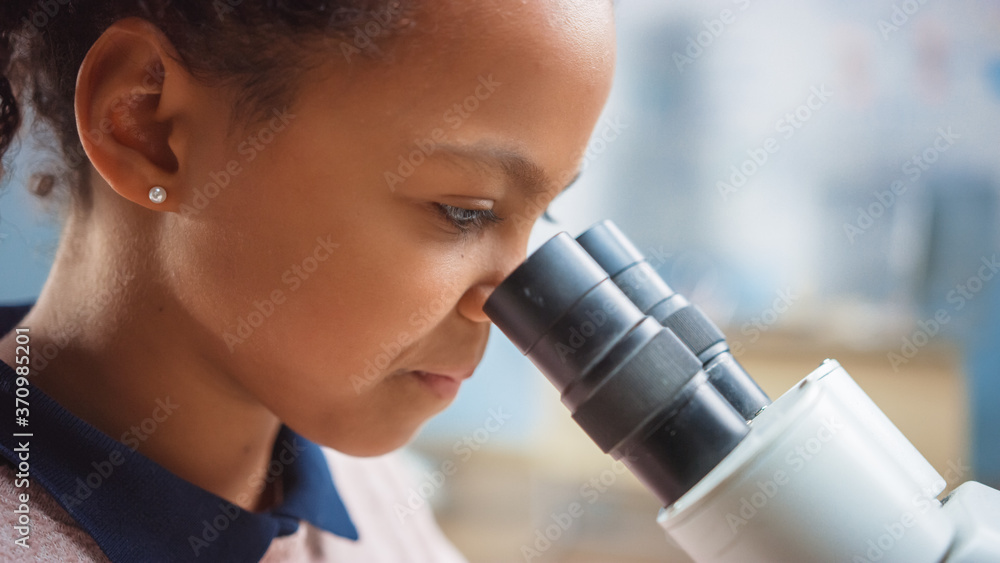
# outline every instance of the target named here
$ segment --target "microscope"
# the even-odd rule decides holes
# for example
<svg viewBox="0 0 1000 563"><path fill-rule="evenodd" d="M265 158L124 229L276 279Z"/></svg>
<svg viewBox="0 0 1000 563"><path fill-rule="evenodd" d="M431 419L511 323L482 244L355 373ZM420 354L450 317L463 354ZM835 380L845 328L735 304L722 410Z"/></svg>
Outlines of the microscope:
<svg viewBox="0 0 1000 563"><path fill-rule="evenodd" d="M663 504L657 520L668 536L697 563L806 563L821 562L1000 563L1000 492L977 482L965 482L941 500L946 482L836 361L828 359L773 403L733 356L722 332L698 307L671 289L615 225L606 220L574 239L563 231L545 243L499 285L483 307L489 317L556 387L573 418L603 452L622 462Z"/></svg>

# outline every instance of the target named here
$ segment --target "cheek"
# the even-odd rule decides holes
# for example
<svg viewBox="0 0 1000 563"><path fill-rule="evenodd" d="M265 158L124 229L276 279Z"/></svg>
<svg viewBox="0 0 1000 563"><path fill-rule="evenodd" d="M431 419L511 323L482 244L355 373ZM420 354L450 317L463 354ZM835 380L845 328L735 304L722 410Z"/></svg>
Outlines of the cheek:
<svg viewBox="0 0 1000 563"><path fill-rule="evenodd" d="M240 208L245 202L234 202L223 222L227 228L201 232L194 229L176 259L172 279L183 306L209 331L207 340L215 339L215 356L224 362L243 358L249 365L289 368L299 380L314 374L332 393L374 364L381 371L406 348L414 346L444 318L462 295L456 268L446 265L437 252L391 220L348 211L321 220L311 215L315 207L292 206L285 200L262 206L265 210ZM332 209L355 209L359 206L333 205ZM243 194L250 193L254 187L240 185Z"/></svg>
<svg viewBox="0 0 1000 563"><path fill-rule="evenodd" d="M181 217L170 231L176 239L169 245L169 275L165 276L181 307L205 329L199 338L207 356L225 369L248 394L305 435L326 444L348 444L355 435L358 452L367 444L401 444L441 405L429 399L410 378L397 378L378 385L357 384L381 379L397 367L407 367L406 350L419 350L428 336L451 313L462 294L463 270L454 263L458 255L439 243L429 243L413 210L391 210L373 188L351 188L364 183L347 181L334 187L333 176L354 177L350 172L302 156L294 147L283 149L276 145L258 157L259 166L248 167L194 217Z"/></svg>
<svg viewBox="0 0 1000 563"><path fill-rule="evenodd" d="M300 289L295 294L283 329L285 334L295 334L298 348L328 351L326 355L337 355L338 366L353 374L374 365L381 371L398 362L407 349L417 346L445 317L458 299L457 291L439 275L442 270L421 257L421 249L376 240L370 243L346 242L339 247L327 271L317 272L315 280L302 280ZM290 281L298 281L293 274Z"/></svg>
<svg viewBox="0 0 1000 563"><path fill-rule="evenodd" d="M425 420L445 406L433 398L409 375L392 375L398 368L413 369L407 364L413 350L419 351L445 313L444 300L433 301L432 292L422 291L398 272L375 279L365 275L325 277L310 285L305 284L284 312L276 311L264 334L252 338L256 358L239 371L245 377L244 384L278 417L310 439L352 455L376 455L395 449L409 441ZM270 371L258 368L277 359Z"/></svg>

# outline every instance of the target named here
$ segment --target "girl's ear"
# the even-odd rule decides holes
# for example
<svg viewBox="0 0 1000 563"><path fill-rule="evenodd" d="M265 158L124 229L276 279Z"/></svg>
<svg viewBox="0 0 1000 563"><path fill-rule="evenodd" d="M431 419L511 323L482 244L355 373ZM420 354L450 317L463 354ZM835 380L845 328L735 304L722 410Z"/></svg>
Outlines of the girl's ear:
<svg viewBox="0 0 1000 563"><path fill-rule="evenodd" d="M197 96L202 95L193 78L180 62L172 44L162 32L150 23L138 18L128 18L114 23L102 34L88 52L80 68L76 86L75 107L78 132L87 155L96 170L119 195L146 208L164 211L177 211L184 194L183 170L184 130L177 124L187 122L185 112L197 102ZM153 186L164 186L168 197L161 203L154 203L149 196Z"/></svg>

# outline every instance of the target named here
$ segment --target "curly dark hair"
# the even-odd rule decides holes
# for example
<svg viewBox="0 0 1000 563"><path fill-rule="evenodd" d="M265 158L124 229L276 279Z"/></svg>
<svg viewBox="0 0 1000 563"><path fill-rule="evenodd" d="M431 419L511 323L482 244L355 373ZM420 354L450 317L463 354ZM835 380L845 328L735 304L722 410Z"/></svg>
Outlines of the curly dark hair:
<svg viewBox="0 0 1000 563"><path fill-rule="evenodd" d="M32 190L39 196L47 195L58 180L69 185L75 200L89 205L89 187L83 174L87 162L76 126L74 104L76 75L88 50L111 24L126 17L140 17L157 26L173 44L187 70L206 83L231 85L238 93L234 116L250 120L268 107L285 104L295 95L296 78L318 60L317 53L317 39L338 39L325 45L327 50L354 52L378 56L377 41L413 26L412 8L403 0L1 0L0 5L0 158L6 153L24 121L20 105L29 100L35 123L51 134L54 148L62 156L59 174L50 171L37 175ZM0 177L5 173L0 163Z"/></svg>

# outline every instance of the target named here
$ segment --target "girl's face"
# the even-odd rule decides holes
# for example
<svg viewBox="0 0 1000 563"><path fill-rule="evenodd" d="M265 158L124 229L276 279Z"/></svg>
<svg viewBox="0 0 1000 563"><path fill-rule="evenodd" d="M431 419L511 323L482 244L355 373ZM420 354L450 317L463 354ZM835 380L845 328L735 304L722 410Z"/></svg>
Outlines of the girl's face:
<svg viewBox="0 0 1000 563"><path fill-rule="evenodd" d="M417 15L415 30L397 38L378 37L378 19L347 40L327 41L328 62L310 73L293 105L274 108L269 118L238 133L227 133L228 101L205 113L207 134L186 151L194 155L181 212L170 215L169 289L205 333L196 336L206 359L220 368L241 400L260 403L305 437L353 455L375 455L403 445L429 417L445 407L482 358L490 326L481 307L495 286L524 258L530 228L548 204L576 175L587 140L608 94L615 59L611 2L460 2L456 0ZM375 63L357 51L369 41L391 60Z"/></svg>

